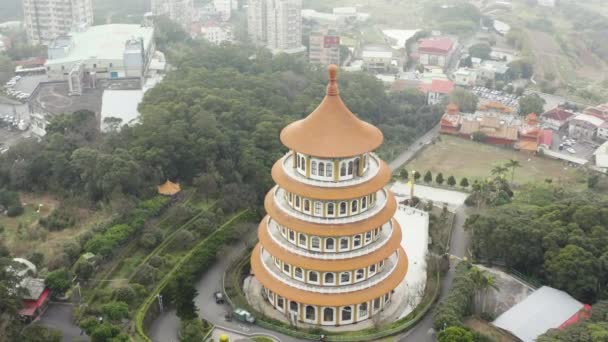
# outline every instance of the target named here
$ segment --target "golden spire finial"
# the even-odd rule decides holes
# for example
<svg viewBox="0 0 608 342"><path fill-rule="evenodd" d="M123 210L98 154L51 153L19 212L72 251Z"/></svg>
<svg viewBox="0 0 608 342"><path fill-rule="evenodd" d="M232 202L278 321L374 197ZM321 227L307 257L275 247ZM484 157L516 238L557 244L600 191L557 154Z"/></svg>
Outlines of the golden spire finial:
<svg viewBox="0 0 608 342"><path fill-rule="evenodd" d="M328 68L329 84L328 83L326 94L329 96L335 96L339 94L338 86L337 81L337 74L338 68L335 64L331 64Z"/></svg>

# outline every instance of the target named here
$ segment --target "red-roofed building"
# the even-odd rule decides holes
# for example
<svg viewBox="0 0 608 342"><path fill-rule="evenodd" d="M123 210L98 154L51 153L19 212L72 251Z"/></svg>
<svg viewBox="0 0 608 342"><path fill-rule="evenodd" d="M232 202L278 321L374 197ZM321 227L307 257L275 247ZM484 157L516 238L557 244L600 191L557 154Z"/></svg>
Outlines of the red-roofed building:
<svg viewBox="0 0 608 342"><path fill-rule="evenodd" d="M591 314L591 307L589 304L585 304L581 310L576 313L563 323L559 326L559 329L564 329L569 326L578 322L583 319L589 318Z"/></svg>
<svg viewBox="0 0 608 342"><path fill-rule="evenodd" d="M454 83L449 80L433 79L431 83L424 83L418 86L419 90L427 95L427 103L430 105L438 104L448 97L452 91L454 87Z"/></svg>
<svg viewBox="0 0 608 342"><path fill-rule="evenodd" d="M459 135L459 131L461 122L461 117L459 109L456 104L451 103L446 107L446 111L442 117L440 124L440 133L445 134L455 135Z"/></svg>
<svg viewBox="0 0 608 342"><path fill-rule="evenodd" d="M569 110L560 107L556 107L542 114L541 115L540 120L546 127L554 129L559 130L566 127L569 121L575 114L575 113Z"/></svg>
<svg viewBox="0 0 608 342"><path fill-rule="evenodd" d="M44 279L30 278L29 277L23 279L20 285L26 291L22 299L22 308L19 312L20 317L25 321L30 321L34 319L44 312L48 304L50 291L45 285Z"/></svg>
<svg viewBox="0 0 608 342"><path fill-rule="evenodd" d="M418 43L418 51L419 61L422 65L429 66L438 66L443 67L447 66L454 50L454 43L451 38L443 37L432 37L419 40Z"/></svg>
<svg viewBox="0 0 608 342"><path fill-rule="evenodd" d="M541 148L549 149L552 145L553 139L553 132L554 131L542 129L538 137L538 147Z"/></svg>

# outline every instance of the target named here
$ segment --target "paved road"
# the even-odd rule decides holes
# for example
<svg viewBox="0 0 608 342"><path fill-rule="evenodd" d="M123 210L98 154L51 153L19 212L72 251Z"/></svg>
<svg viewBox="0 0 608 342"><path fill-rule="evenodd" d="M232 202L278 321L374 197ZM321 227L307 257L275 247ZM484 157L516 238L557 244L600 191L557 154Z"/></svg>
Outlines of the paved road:
<svg viewBox="0 0 608 342"><path fill-rule="evenodd" d="M465 207L461 206L456 211L455 222L450 243L450 249L449 253L460 258L468 255L469 236L464 230L464 225L467 215L465 211ZM432 316L434 310L431 310L419 324L414 328L403 335L397 340L400 342L417 342L436 341L436 337L433 332L433 323ZM442 281L439 301L443 301L452 285L455 268L452 266L444 277Z"/></svg>
<svg viewBox="0 0 608 342"><path fill-rule="evenodd" d="M277 337L283 342L295 342L301 340L285 335L281 334L261 328L255 325L250 325L235 321L229 322L225 321L224 316L226 312L230 310L229 305L220 305L216 304L213 298L213 293L222 288L222 277L226 270L236 258L242 255L245 245L242 241L241 243L226 248L227 253L205 272L204 276L197 282L196 287L198 294L195 299L195 303L199 310L199 316L215 325L234 330L244 334L252 334L256 333L272 335ZM149 331L149 337L156 342L171 342L178 341L177 334L179 327L179 320L175 314L175 311L167 311L153 322ZM252 234L250 238L255 238L255 234Z"/></svg>
<svg viewBox="0 0 608 342"><path fill-rule="evenodd" d="M393 171L404 165L422 148L427 144L431 142L437 136L439 132L439 124L437 125L415 141L403 152L396 158L392 161L391 161L389 165Z"/></svg>
<svg viewBox="0 0 608 342"><path fill-rule="evenodd" d="M80 336L81 329L72 322L72 314L74 307L73 305L66 303L50 303L44 314L35 324L39 324L51 328L60 330L63 335L62 342L70 342L76 340L88 341L90 339L85 335Z"/></svg>

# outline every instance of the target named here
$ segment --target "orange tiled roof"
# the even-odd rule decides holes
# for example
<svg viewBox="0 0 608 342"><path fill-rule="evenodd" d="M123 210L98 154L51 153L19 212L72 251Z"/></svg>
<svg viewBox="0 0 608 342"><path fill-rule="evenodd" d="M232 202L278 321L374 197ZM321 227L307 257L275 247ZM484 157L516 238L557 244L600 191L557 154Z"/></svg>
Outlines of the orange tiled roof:
<svg viewBox="0 0 608 342"><path fill-rule="evenodd" d="M175 195L176 194L181 191L181 188L179 183L174 183L168 180L163 184L158 186L157 187L158 193L162 195L171 196Z"/></svg>

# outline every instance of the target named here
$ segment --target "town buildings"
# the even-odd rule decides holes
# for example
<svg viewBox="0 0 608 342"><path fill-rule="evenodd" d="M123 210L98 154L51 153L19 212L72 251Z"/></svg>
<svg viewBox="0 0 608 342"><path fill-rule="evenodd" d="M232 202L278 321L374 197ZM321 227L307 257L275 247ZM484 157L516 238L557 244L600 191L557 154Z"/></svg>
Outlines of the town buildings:
<svg viewBox="0 0 608 342"><path fill-rule="evenodd" d="M23 0L24 20L24 24L28 39L31 44L46 44L54 39L71 31L83 30L93 24L93 13L92 0Z"/></svg>
<svg viewBox="0 0 608 342"><path fill-rule="evenodd" d="M336 30L330 29L327 27L322 27L310 33L309 40L309 62L313 64L318 64L326 66L333 64L340 65L340 37Z"/></svg>
<svg viewBox="0 0 608 342"><path fill-rule="evenodd" d="M224 42L233 42L234 38L232 27L223 22L222 24L212 21L210 21L200 26L200 35L205 39L217 45L218 45Z"/></svg>
<svg viewBox="0 0 608 342"><path fill-rule="evenodd" d="M151 0L151 9L154 16L165 16L179 24L188 32L190 31L190 25L192 24L194 11L193 0Z"/></svg>
<svg viewBox="0 0 608 342"><path fill-rule="evenodd" d="M263 287L263 297L277 310L294 321L323 326L338 326L360 322L376 316L391 303L393 291L403 280L408 270L408 262L405 250L401 247L402 231L394 216L398 205L392 193L384 188L391 178L390 168L372 152L381 145L383 138L380 130L354 116L341 100L336 79L337 66L330 66L329 82L325 97L318 107L307 117L289 125L280 133L281 141L290 151L273 166L272 177L277 184L266 196L265 207L268 214L260 223L258 232L259 242L251 254L251 269L256 279Z"/></svg>
<svg viewBox="0 0 608 342"><path fill-rule="evenodd" d="M556 107L542 114L541 113L540 121L545 127L553 129L558 131L567 128L567 125L570 119L575 116L575 113L569 110L560 107Z"/></svg>
<svg viewBox="0 0 608 342"><path fill-rule="evenodd" d="M302 44L301 0L250 0L248 8L248 32L252 40L257 44L264 44L274 53L300 53L305 51L306 49Z"/></svg>
<svg viewBox="0 0 608 342"><path fill-rule="evenodd" d="M388 49L379 49L375 48L373 49L364 49L362 52L361 57L363 61L364 68L369 72L378 73L387 73L394 69L397 65L393 58L393 52Z"/></svg>
<svg viewBox="0 0 608 342"><path fill-rule="evenodd" d="M454 84L451 80L438 79L434 79L429 83L424 83L417 87L419 90L426 94L427 98L427 104L432 105L439 104L447 100L447 99L454 88Z"/></svg>
<svg viewBox="0 0 608 342"><path fill-rule="evenodd" d="M446 67L449 63L454 50L455 45L452 39L445 37L432 37L419 40L418 43L418 56L420 64L427 66L433 66Z"/></svg>
<svg viewBox="0 0 608 342"><path fill-rule="evenodd" d="M453 73L453 75L455 84L460 86L467 87L475 86L477 79L477 74L475 69L469 68L460 68Z"/></svg>
<svg viewBox="0 0 608 342"><path fill-rule="evenodd" d="M219 18L223 21L227 21L229 20L231 16L232 10L237 2L237 0L213 0L214 7L216 12L219 16Z"/></svg>
<svg viewBox="0 0 608 342"><path fill-rule="evenodd" d="M581 139L590 141L598 137L598 129L603 126L606 122L605 120L597 116L583 113L576 116L569 121L569 126L568 131L570 136Z"/></svg>
<svg viewBox="0 0 608 342"><path fill-rule="evenodd" d="M73 76L78 77L105 78L144 77L155 51L152 27L143 27L139 25L124 24L95 25L82 32L73 32L68 35L57 38L48 46L48 58L45 64L49 80L70 80Z"/></svg>

